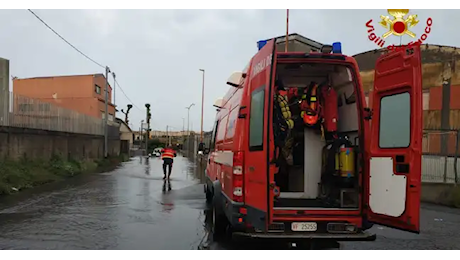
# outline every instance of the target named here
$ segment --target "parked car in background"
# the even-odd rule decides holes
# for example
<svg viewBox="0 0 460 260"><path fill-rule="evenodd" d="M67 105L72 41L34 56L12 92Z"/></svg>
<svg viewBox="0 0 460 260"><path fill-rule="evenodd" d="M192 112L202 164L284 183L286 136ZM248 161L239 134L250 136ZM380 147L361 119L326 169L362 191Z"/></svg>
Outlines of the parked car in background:
<svg viewBox="0 0 460 260"><path fill-rule="evenodd" d="M161 150L164 148L159 147L157 148L155 148L152 153L153 156L157 157L161 157Z"/></svg>

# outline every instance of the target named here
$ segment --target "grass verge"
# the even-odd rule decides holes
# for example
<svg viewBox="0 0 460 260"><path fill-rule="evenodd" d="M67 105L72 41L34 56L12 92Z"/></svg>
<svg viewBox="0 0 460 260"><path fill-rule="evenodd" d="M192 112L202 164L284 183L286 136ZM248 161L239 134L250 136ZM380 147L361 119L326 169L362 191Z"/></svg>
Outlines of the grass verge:
<svg viewBox="0 0 460 260"><path fill-rule="evenodd" d="M18 161L9 160L7 159L0 162L0 195L6 195L17 192L21 190L33 188L41 185L66 179L82 174L104 172L115 169L120 163L129 159L126 155L123 155L96 160L87 160L83 161L71 160L64 160L61 156L55 155L49 161L39 160L33 160L22 159Z"/></svg>

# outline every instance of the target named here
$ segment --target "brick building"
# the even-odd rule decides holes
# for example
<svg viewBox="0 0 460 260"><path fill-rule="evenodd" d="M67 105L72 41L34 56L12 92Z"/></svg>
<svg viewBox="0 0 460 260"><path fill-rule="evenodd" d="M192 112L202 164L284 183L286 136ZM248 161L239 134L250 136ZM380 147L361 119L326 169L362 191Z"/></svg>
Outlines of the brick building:
<svg viewBox="0 0 460 260"><path fill-rule="evenodd" d="M91 74L89 75L55 76L47 77L41 77L17 79L13 79L13 92L16 98L21 96L35 99L55 105L97 118L105 118L105 95L104 95L106 80L104 74ZM108 117L109 121L114 121L115 107L112 101L112 89L109 84L108 93ZM25 112L36 108L25 103L23 104L18 104L18 109ZM40 109L47 110L46 106L41 106Z"/></svg>

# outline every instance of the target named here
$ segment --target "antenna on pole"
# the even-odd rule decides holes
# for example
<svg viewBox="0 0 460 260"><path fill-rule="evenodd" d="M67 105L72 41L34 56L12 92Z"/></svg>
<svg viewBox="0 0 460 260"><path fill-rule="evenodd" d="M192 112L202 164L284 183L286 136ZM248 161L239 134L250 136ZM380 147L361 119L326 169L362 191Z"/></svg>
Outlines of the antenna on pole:
<svg viewBox="0 0 460 260"><path fill-rule="evenodd" d="M286 14L286 33L285 48L285 52L288 52L288 45L289 29L289 9L287 9Z"/></svg>

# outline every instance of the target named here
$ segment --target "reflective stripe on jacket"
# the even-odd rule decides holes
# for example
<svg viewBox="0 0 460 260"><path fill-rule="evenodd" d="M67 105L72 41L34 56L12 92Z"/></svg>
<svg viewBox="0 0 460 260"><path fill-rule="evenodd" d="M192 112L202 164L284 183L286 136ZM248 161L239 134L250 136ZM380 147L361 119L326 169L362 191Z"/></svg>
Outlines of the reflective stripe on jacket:
<svg viewBox="0 0 460 260"><path fill-rule="evenodd" d="M161 152L162 155L161 156L162 159L166 158L170 158L173 159L175 157L176 153L173 149L171 149L165 148L167 149L163 149Z"/></svg>

